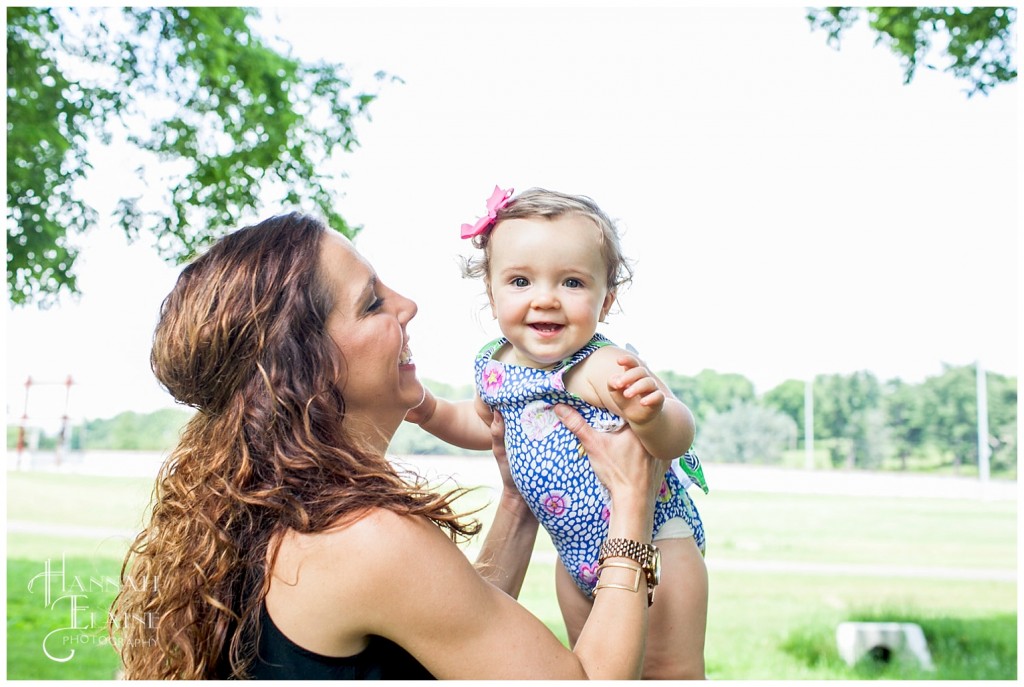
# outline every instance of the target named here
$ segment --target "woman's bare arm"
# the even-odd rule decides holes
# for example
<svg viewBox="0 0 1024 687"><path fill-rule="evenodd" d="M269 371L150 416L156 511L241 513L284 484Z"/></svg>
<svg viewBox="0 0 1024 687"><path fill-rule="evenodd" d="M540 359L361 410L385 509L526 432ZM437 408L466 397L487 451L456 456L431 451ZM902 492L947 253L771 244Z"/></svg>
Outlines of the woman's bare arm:
<svg viewBox="0 0 1024 687"><path fill-rule="evenodd" d="M608 588L598 593L592 613L573 651L566 649L551 631L507 594L482 578L463 554L437 526L427 520L377 509L358 521L328 533L307 537L312 543L302 548L301 585L273 584L267 606L273 616L280 609L293 609L298 619L306 608L331 621L313 636L335 643L334 655L351 655L371 634L390 638L405 648L440 679L610 679L639 677L647 626L647 589L642 583L638 591ZM609 535L650 542L654 495L666 465L651 459L630 431L600 435L587 427L579 415L560 406L562 423L579 434L614 501ZM633 578L630 571L610 568L601 572L601 580L625 585Z"/></svg>
<svg viewBox="0 0 1024 687"><path fill-rule="evenodd" d="M504 422L500 412L494 411L491 426L492 449L502 478L502 489L495 516L489 528L476 562L476 569L482 577L514 598L518 598L532 555L538 530L538 522L521 496L511 476L504 444Z"/></svg>

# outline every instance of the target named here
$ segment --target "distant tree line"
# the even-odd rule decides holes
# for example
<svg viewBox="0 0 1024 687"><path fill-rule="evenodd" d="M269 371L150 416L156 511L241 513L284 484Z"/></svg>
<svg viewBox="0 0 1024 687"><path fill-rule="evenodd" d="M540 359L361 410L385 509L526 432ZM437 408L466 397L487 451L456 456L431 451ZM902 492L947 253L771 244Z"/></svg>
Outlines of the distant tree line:
<svg viewBox="0 0 1024 687"><path fill-rule="evenodd" d="M976 367L945 365L942 373L912 385L897 379L883 382L870 372L818 375L813 382L813 433L816 449L824 450L832 467L904 470L950 468L956 473L966 466L978 466ZM704 371L693 377L661 372L666 383L693 411L697 420L696 450L707 461L779 464L787 451L803 448L804 428L805 382L791 379L756 397L753 384L741 375ZM1017 450L1017 379L990 372L986 374L990 459L991 472L1015 475Z"/></svg>
<svg viewBox="0 0 1024 687"><path fill-rule="evenodd" d="M942 373L911 385L898 379L882 382L870 372L818 375L813 382L814 448L820 464L838 468L968 471L978 466L976 374L974 366L945 366ZM705 462L730 462L771 465L804 465L804 381L787 380L758 397L752 382L742 375L705 370L693 377L667 371L658 373L675 394L691 408L698 422L695 449ZM147 414L124 412L113 418L90 420L72 429L66 443L67 449L138 450L166 451L172 448L192 411L167 409ZM1016 476L1017 436L1017 401L1016 378L988 372L986 379L991 473ZM394 455L461 455L478 453L451 447L412 424L403 423L390 446ZM473 388L469 385L457 386L426 380L426 384L437 396L455 400L472 398ZM59 441L57 433L37 435L35 442L39 449L54 449ZM8 427L8 449L16 447L18 426Z"/></svg>
<svg viewBox="0 0 1024 687"><path fill-rule="evenodd" d="M63 446L65 450L76 451L85 449L139 451L165 451L174 447L179 439L180 431L191 417L194 411L177 408L168 408L149 413L123 412L110 419L93 419L68 427ZM25 440L29 448L47 451L56 450L61 442L59 431L41 431L37 428L28 427ZM9 425L7 431L7 449L16 449L19 430L18 425Z"/></svg>

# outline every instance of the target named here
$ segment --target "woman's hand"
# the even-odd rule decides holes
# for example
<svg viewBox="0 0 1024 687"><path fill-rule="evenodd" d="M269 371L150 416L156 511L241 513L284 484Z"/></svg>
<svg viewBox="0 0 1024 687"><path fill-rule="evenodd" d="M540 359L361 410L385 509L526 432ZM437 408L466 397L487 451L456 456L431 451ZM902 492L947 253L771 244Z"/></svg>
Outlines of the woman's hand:
<svg viewBox="0 0 1024 687"><path fill-rule="evenodd" d="M500 411L493 410L490 425L492 444L492 449L502 480L502 485L505 491L518 495L519 493L512 477L508 461L504 438L505 434L505 427L503 418Z"/></svg>
<svg viewBox="0 0 1024 687"><path fill-rule="evenodd" d="M626 538L642 543L651 543L655 498L663 482L668 462L653 458L631 428L615 432L599 432L586 423L580 414L569 406L560 403L553 409L563 425L576 436L586 451L594 471L611 494L610 515L607 534L608 538ZM606 583L616 591L604 591L597 595L589 616L574 646L574 651L586 666L599 662L620 667L623 677L640 678L647 632L648 606L646 589L638 584L641 578L628 576L613 566L600 572L599 583ZM630 589L630 579L638 586ZM609 641L609 631L614 639Z"/></svg>
<svg viewBox="0 0 1024 687"><path fill-rule="evenodd" d="M661 486L665 472L669 469L670 461L658 460L651 456L634 433L627 428L616 432L600 432L588 425L579 413L568 405L558 404L554 409L561 422L577 437L587 452L591 464L599 479L609 490L615 503L620 503L624 500L638 501L649 500L649 507L653 510L653 500Z"/></svg>

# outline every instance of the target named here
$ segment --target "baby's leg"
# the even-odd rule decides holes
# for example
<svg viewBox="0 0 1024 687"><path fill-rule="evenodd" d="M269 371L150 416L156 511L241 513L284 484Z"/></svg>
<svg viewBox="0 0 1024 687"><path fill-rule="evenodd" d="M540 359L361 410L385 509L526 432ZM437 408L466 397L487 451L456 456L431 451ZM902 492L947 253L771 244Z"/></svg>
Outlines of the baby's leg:
<svg viewBox="0 0 1024 687"><path fill-rule="evenodd" d="M556 562L556 592L563 619L565 623L570 647L574 647L592 608L592 603L577 586L566 569L560 562Z"/></svg>
<svg viewBox="0 0 1024 687"><path fill-rule="evenodd" d="M650 610L648 638L643 669L643 679L705 679L704 653L708 595L708 577L704 560L692 536L684 538L657 539L655 543L661 551L662 567L662 579L655 592L654 602Z"/></svg>

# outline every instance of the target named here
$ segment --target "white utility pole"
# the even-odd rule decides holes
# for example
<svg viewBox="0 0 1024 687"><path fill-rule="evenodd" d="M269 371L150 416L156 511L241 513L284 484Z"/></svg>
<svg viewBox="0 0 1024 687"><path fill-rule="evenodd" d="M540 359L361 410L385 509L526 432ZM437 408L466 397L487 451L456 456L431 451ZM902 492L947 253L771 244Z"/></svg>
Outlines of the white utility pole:
<svg viewBox="0 0 1024 687"><path fill-rule="evenodd" d="M807 469L813 469L815 466L814 456L813 421L813 390L814 378L812 375L805 383L804 415L805 433L805 448L806 454L805 465Z"/></svg>
<svg viewBox="0 0 1024 687"><path fill-rule="evenodd" d="M987 382L985 371L979 358L976 364L977 380L977 433L979 477L982 482L988 482L990 474L990 467L989 462L991 450L989 445L988 438Z"/></svg>

